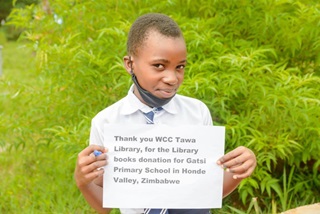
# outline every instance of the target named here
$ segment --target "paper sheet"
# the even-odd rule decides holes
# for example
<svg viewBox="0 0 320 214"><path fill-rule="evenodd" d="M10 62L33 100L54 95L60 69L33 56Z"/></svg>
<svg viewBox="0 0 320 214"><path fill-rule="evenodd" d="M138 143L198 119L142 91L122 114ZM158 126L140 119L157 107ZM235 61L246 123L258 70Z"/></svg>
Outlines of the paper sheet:
<svg viewBox="0 0 320 214"><path fill-rule="evenodd" d="M103 194L103 207L116 208L220 208L222 203L223 170L215 163L224 153L225 128L220 126L181 126L153 125L123 125L109 124L104 127L105 131L105 139L104 146L108 148L108 164L105 168Z"/></svg>

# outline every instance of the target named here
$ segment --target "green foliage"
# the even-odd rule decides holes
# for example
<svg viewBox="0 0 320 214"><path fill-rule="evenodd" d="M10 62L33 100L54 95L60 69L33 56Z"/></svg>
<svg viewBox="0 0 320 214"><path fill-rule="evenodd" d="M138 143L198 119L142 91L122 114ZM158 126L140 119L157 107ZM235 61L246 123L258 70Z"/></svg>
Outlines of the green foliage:
<svg viewBox="0 0 320 214"><path fill-rule="evenodd" d="M22 31L22 29L19 29L13 26L6 25L7 18L10 13L14 7L17 8L23 8L28 5L35 4L36 4L40 1L38 0L17 0L13 1L7 0L0 0L0 6L1 4L0 11L0 34L4 33L7 40L16 40L20 35ZM1 44L1 40L0 38L0 42Z"/></svg>
<svg viewBox="0 0 320 214"><path fill-rule="evenodd" d="M1 6L0 11L0 21L6 18L10 13L10 11L12 7L12 3L11 1L1 0L0 2Z"/></svg>
<svg viewBox="0 0 320 214"><path fill-rule="evenodd" d="M14 177L6 180L1 186L0 212L91 212L73 183L72 174L76 154L87 144L91 118L99 111L123 97L132 83L122 64L122 58L126 53L126 36L131 24L139 15L149 12L165 12L177 21L183 30L189 52L187 69L184 82L179 93L197 98L205 102L211 110L215 124L226 126L227 151L243 144L252 149L257 155L258 165L253 175L241 182L237 192L227 198L220 213L276 213L294 207L315 202L319 198L320 178L319 166L320 140L320 4L315 0L302 1L294 0L242 0L156 1L152 0L144 1L81 1L55 0L46 11L41 6L31 5L24 8L15 8L10 15L10 24L25 29L22 39L28 40L36 60L31 69L19 68L20 81L13 79L14 75L7 72L1 80L0 131L0 148L11 155L18 153L24 160L18 164L12 158L6 159L0 151L0 162ZM15 187L16 183L27 185L29 188ZM14 195L21 195L18 201L14 199ZM62 200L61 196L66 196L69 200ZM24 175L32 177L27 179Z"/></svg>
<svg viewBox="0 0 320 214"><path fill-rule="evenodd" d="M6 19L8 15L9 15L11 11L14 6L16 7L20 7L21 8L27 5L35 4L39 2L39 0L16 0L12 1L6 0L0 0L0 6L1 4L0 11L0 21Z"/></svg>

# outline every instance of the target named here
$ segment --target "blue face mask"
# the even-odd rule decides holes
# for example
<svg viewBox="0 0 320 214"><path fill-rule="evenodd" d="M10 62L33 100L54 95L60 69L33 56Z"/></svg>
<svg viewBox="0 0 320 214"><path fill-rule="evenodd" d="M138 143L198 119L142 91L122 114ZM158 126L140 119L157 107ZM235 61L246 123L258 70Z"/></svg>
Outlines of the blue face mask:
<svg viewBox="0 0 320 214"><path fill-rule="evenodd" d="M149 92L144 89L140 86L134 73L132 72L131 71L132 77L132 79L139 93L143 100L148 106L153 107L161 107L169 102L175 95L169 98L166 98L162 99L157 97L153 95Z"/></svg>

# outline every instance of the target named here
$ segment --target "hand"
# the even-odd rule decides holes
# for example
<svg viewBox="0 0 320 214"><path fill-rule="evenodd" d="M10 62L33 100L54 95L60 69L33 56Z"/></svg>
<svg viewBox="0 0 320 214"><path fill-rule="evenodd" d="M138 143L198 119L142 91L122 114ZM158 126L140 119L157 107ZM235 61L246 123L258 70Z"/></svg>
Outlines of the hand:
<svg viewBox="0 0 320 214"><path fill-rule="evenodd" d="M76 183L79 188L82 187L86 186L90 183L95 179L102 175L103 175L104 171L102 167L106 165L107 165L107 154L106 156L107 149L97 145L90 145L79 153L78 156L75 170L74 175L76 182ZM97 150L102 152L102 154L98 156L93 155L94 150Z"/></svg>
<svg viewBox="0 0 320 214"><path fill-rule="evenodd" d="M249 149L243 146L240 146L226 154L217 161L218 166L219 165L227 171L234 174L233 177L235 179L242 179L246 178L250 176L254 170L256 166L256 157L254 153Z"/></svg>

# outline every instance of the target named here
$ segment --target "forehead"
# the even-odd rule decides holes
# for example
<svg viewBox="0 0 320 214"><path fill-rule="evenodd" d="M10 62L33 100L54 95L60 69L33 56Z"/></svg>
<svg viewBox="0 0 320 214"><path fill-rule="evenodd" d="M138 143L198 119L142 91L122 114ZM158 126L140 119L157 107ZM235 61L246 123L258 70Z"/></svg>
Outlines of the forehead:
<svg viewBox="0 0 320 214"><path fill-rule="evenodd" d="M160 61L174 64L184 62L187 60L187 55L186 46L183 37L170 37L157 33L151 33L145 41L143 45L138 49L137 53L134 58L136 62L144 62L149 63L160 62Z"/></svg>
<svg viewBox="0 0 320 214"><path fill-rule="evenodd" d="M167 36L162 34L156 30L149 30L146 34L143 41L138 49L138 52L142 51L145 49L151 48L152 49L164 49L168 46L173 49L184 49L186 52L186 47L184 39L182 36L177 37Z"/></svg>

